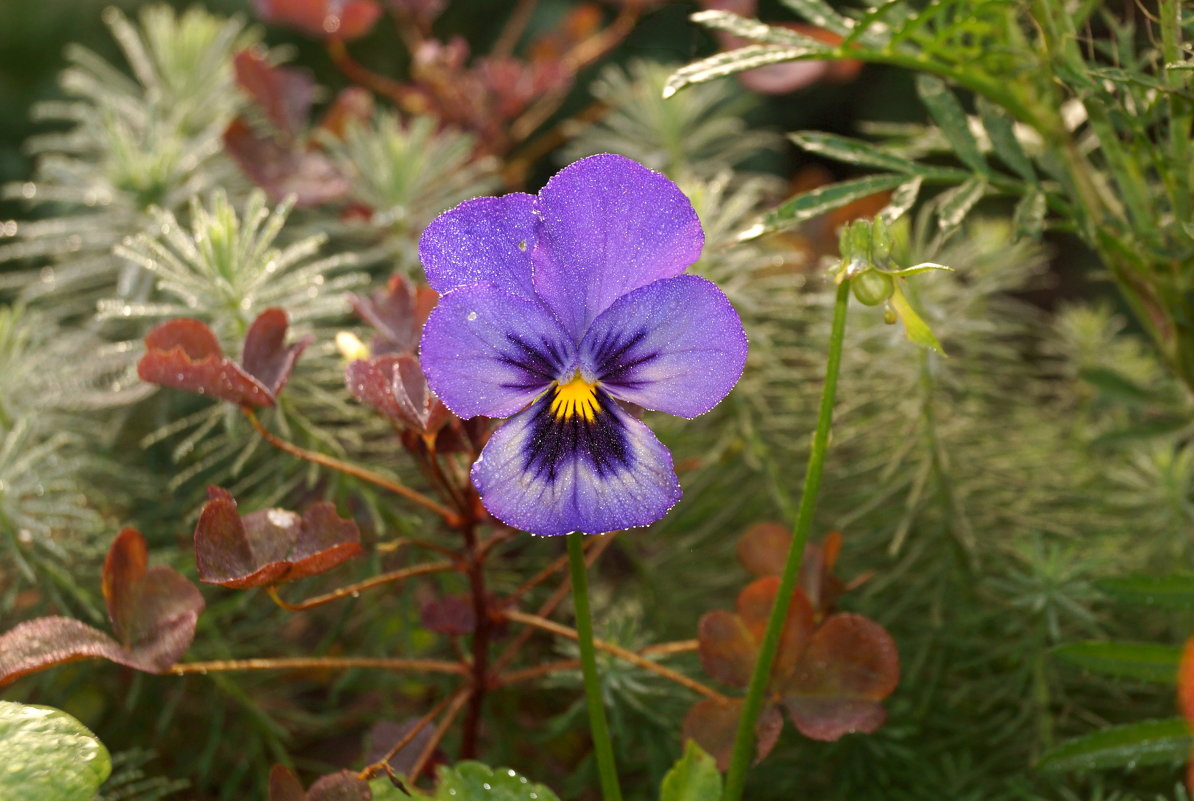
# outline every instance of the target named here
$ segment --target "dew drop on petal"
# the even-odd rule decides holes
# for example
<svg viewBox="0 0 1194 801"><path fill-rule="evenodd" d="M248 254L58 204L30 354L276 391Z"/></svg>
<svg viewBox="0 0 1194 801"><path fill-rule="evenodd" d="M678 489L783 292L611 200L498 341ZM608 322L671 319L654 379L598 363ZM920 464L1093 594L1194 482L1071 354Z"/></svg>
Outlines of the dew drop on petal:
<svg viewBox="0 0 1194 801"><path fill-rule="evenodd" d="M476 320L478 316L477 312L472 311L467 314L467 320L471 322Z"/></svg>

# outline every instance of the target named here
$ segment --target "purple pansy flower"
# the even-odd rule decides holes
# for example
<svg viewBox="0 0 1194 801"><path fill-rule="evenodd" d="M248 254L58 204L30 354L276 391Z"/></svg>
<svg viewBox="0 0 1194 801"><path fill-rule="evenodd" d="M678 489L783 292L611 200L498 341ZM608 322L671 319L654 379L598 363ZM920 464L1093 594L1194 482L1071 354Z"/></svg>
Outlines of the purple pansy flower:
<svg viewBox="0 0 1194 801"><path fill-rule="evenodd" d="M537 196L519 193L469 200L433 220L420 239L420 254L430 285L443 295L423 330L420 357L429 384L446 406L459 416L511 417L491 437L470 473L487 509L499 520L533 534L600 533L649 524L663 516L682 496L669 451L622 403L690 418L710 410L734 387L744 367L748 344L739 317L723 293L711 281L683 273L700 255L705 235L691 203L670 180L622 156L603 154L577 161L552 177Z"/></svg>

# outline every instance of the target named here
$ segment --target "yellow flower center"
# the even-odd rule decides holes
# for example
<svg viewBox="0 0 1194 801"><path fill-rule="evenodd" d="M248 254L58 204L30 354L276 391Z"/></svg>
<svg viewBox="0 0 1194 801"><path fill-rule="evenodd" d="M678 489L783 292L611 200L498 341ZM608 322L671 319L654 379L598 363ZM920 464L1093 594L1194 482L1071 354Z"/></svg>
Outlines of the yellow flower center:
<svg viewBox="0 0 1194 801"><path fill-rule="evenodd" d="M558 419L569 419L579 415L587 422L592 422L600 409L596 394L596 384L584 380L578 372L570 382L556 384L550 410Z"/></svg>

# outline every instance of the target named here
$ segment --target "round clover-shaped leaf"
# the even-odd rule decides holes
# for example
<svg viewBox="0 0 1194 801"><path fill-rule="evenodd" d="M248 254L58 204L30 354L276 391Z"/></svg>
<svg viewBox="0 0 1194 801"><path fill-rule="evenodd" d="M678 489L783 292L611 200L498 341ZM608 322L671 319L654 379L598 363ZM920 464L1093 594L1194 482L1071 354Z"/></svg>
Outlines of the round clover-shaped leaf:
<svg viewBox="0 0 1194 801"><path fill-rule="evenodd" d="M716 760L718 769L724 771L729 766L736 733L742 713L743 701L739 699L706 699L695 704L686 716L682 728L682 739L694 741ZM757 742L756 760L761 761L774 748L782 729L783 720L778 707L768 703L762 710L755 727Z"/></svg>
<svg viewBox="0 0 1194 801"><path fill-rule="evenodd" d="M533 783L513 770L504 768L492 768L477 761L463 761L450 767L444 766L439 769L435 801L559 801L558 795L544 785Z"/></svg>
<svg viewBox="0 0 1194 801"><path fill-rule="evenodd" d="M96 736L70 715L52 708L0 701L0 797L9 801L90 801L111 770L110 758L107 750Z"/></svg>

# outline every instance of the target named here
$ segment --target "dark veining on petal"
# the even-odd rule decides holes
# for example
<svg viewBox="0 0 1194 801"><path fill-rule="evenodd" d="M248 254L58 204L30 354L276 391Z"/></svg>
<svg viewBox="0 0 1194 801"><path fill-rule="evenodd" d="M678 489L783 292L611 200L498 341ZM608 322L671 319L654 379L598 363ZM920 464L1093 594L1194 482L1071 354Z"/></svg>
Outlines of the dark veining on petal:
<svg viewBox="0 0 1194 801"><path fill-rule="evenodd" d="M524 381L503 383L502 387L521 390L538 389L555 380L564 366L564 355L560 346L553 342L541 341L537 347L516 334L506 334L511 348L500 355L500 361L515 367L527 375Z"/></svg>
<svg viewBox="0 0 1194 801"><path fill-rule="evenodd" d="M593 347L591 353L599 381L628 388L637 388L644 383L632 377L633 371L638 367L653 360L659 355L658 351L638 351L637 347L646 337L648 333L645 328L629 333L609 331L603 339Z"/></svg>
<svg viewBox="0 0 1194 801"><path fill-rule="evenodd" d="M584 458L601 478L631 469L635 463L624 421L611 410L616 402L607 394L597 389L598 410L591 420L577 414L560 418L551 412L551 400L548 396L541 399L532 407L531 432L524 454L523 469L540 480L554 483L562 470L569 464Z"/></svg>

